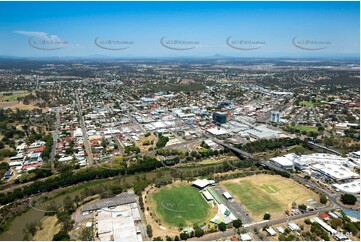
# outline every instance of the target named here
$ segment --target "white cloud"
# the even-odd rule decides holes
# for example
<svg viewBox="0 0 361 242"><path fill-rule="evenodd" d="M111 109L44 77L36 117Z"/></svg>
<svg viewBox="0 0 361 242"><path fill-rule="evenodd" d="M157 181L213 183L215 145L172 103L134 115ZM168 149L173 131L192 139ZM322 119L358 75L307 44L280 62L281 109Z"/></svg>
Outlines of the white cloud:
<svg viewBox="0 0 361 242"><path fill-rule="evenodd" d="M62 40L56 35L52 35L48 36L48 34L44 32L31 31L15 30L17 31L12 31L15 33L32 37L38 37L43 39L47 41L51 41L62 42Z"/></svg>
<svg viewBox="0 0 361 242"><path fill-rule="evenodd" d="M47 33L43 32L29 31L17 30L12 32L16 33L29 36L47 36Z"/></svg>

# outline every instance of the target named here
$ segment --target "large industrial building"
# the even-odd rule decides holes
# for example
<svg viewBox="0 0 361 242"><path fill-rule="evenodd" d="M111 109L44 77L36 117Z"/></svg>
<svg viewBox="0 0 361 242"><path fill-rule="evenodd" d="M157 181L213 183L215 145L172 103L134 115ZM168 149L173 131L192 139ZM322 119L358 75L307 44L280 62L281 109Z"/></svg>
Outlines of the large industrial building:
<svg viewBox="0 0 361 242"><path fill-rule="evenodd" d="M255 139L272 139L279 138L279 131L276 131L268 128L264 125L260 125L247 130L245 132L249 134L249 136Z"/></svg>
<svg viewBox="0 0 361 242"><path fill-rule="evenodd" d="M222 128L218 128L214 127L216 128L211 128L206 130L206 133L213 136L217 138L223 138L228 136L229 132L228 130Z"/></svg>
<svg viewBox="0 0 361 242"><path fill-rule="evenodd" d="M339 190L339 191L344 193L356 195L360 194L361 187L360 184L360 179L347 183L341 184L334 184L331 186L335 189Z"/></svg>
<svg viewBox="0 0 361 242"><path fill-rule="evenodd" d="M359 174L356 173L343 166L330 164L316 164L311 167L311 169L317 171L322 174L325 175L330 178L334 179L335 181L339 182L347 180L359 178Z"/></svg>
<svg viewBox="0 0 361 242"><path fill-rule="evenodd" d="M354 172L355 167L356 168L360 166L351 157L347 158L331 154L321 153L317 153L306 155L298 155L291 153L293 154L288 154L281 157L277 157L269 159L269 163L287 170L294 169L301 170L307 174L313 176L317 179L321 179L322 180L328 178L332 179L335 183L331 186L343 193L352 194L360 194L360 177L358 173Z"/></svg>
<svg viewBox="0 0 361 242"><path fill-rule="evenodd" d="M132 192L124 192L115 197L112 198L102 199L96 202L90 204L84 205L82 209L81 208L82 213L89 212L97 211L98 210L104 208L112 207L121 205L133 203L136 201L135 198L135 194Z"/></svg>
<svg viewBox="0 0 361 242"><path fill-rule="evenodd" d="M351 159L331 154L321 153L317 153L306 155L297 155L293 153L286 155L282 157L284 159L278 159L272 158L272 159L275 164L276 165L282 167L282 164L276 164L277 163L276 159L277 160L286 162L286 160L293 163L295 169L304 170L312 167L312 166L317 164L332 165L342 166L351 169L358 166L357 165L357 164L352 161Z"/></svg>
<svg viewBox="0 0 361 242"><path fill-rule="evenodd" d="M94 213L95 224L95 229L97 236L100 241L133 241L138 242L143 240L140 230L141 222L140 212L135 199L135 194L132 192L125 192L113 198L102 199L94 203L85 205L82 209L82 214Z"/></svg>
<svg viewBox="0 0 361 242"><path fill-rule="evenodd" d="M108 210L102 210L97 212L96 219L97 222L96 227L97 234L100 241L142 241L142 237L139 229L137 225L140 221L140 217L136 202L130 204L126 204L114 207Z"/></svg>
<svg viewBox="0 0 361 242"><path fill-rule="evenodd" d="M284 157L278 157L272 158L268 161L272 164L279 167L287 170L291 170L294 169L294 164L291 160L286 157L282 156Z"/></svg>

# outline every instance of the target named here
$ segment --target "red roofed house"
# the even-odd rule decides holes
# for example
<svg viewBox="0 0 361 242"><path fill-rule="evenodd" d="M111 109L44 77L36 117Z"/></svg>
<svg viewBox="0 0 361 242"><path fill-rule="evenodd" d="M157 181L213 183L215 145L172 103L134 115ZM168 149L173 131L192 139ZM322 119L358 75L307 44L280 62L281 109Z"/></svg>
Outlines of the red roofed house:
<svg viewBox="0 0 361 242"><path fill-rule="evenodd" d="M319 215L319 217L326 221L330 220L330 216L328 214L324 213L323 213Z"/></svg>
<svg viewBox="0 0 361 242"><path fill-rule="evenodd" d="M153 103L155 104L150 104L148 105L152 108L157 108L157 104Z"/></svg>
<svg viewBox="0 0 361 242"><path fill-rule="evenodd" d="M37 153L41 152L46 148L44 147L37 147L39 148L35 148L28 150L29 153L34 152L32 153Z"/></svg>

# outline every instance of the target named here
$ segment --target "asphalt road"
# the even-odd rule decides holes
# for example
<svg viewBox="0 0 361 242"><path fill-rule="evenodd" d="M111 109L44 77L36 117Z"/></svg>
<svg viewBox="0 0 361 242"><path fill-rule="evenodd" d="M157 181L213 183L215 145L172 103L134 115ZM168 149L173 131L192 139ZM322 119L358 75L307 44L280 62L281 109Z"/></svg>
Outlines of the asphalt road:
<svg viewBox="0 0 361 242"><path fill-rule="evenodd" d="M280 219L268 220L256 223L250 224L243 226L250 232L252 232L256 227L259 231L260 230L265 226L273 226L279 224L296 220L309 217L310 216L317 215L326 211L328 211L332 210L332 207L329 207L325 208L310 212L303 214L296 215L283 218ZM237 235L237 231L234 229L230 229L224 232L218 232L205 235L203 237L199 238L192 238L192 240L203 241L213 241L223 239L227 237L230 237L234 235Z"/></svg>
<svg viewBox="0 0 361 242"><path fill-rule="evenodd" d="M51 168L54 173L55 171L55 167L54 162L56 150L57 139L58 137L60 121L60 112L58 107L56 110L56 117L55 130L53 134L53 143L51 151L50 158Z"/></svg>
<svg viewBox="0 0 361 242"><path fill-rule="evenodd" d="M81 108L81 106L78 94L76 94L77 108L78 106L79 121L80 123L83 136L83 142L87 155L88 166L92 166L93 164L93 156L89 141L85 124L84 119Z"/></svg>
<svg viewBox="0 0 361 242"><path fill-rule="evenodd" d="M113 135L112 137L114 141L118 147L118 148L120 155L124 156L124 150L123 146L116 135Z"/></svg>

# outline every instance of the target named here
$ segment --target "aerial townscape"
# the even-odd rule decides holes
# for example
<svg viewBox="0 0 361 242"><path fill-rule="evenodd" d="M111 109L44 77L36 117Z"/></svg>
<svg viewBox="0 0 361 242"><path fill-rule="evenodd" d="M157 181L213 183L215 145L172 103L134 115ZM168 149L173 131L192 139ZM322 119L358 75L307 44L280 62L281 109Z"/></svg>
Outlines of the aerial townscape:
<svg viewBox="0 0 361 242"><path fill-rule="evenodd" d="M288 57L248 57L217 54L200 57L175 56L165 57L122 57L116 56L56 57L46 51L33 48L31 37L25 47L41 52L45 55L20 57L7 54L0 57L0 240L9 241L165 241L197 240L210 241L360 241L360 58ZM162 45L171 44L160 37Z"/></svg>

